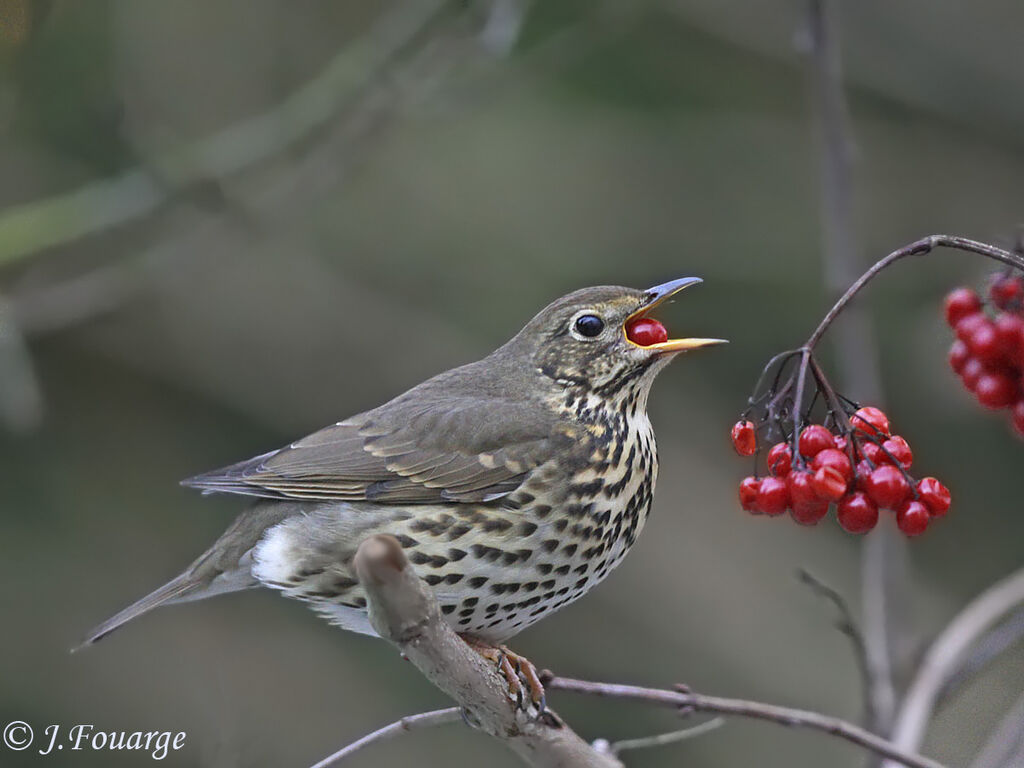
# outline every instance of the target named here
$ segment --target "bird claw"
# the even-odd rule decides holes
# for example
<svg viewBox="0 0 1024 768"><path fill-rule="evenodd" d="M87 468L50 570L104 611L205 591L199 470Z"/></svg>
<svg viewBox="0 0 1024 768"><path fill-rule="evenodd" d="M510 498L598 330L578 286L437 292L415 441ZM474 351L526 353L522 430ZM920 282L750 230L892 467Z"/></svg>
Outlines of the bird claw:
<svg viewBox="0 0 1024 768"><path fill-rule="evenodd" d="M483 658L494 663L508 684L508 694L518 709L525 711L533 710L538 718L547 713L545 689L535 666L526 658L512 651L506 646L493 646L466 636L462 638Z"/></svg>

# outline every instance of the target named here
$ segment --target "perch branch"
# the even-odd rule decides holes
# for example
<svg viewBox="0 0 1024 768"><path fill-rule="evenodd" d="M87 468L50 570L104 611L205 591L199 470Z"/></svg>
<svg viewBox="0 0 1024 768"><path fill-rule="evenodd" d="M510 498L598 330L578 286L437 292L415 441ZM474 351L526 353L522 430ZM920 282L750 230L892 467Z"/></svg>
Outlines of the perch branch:
<svg viewBox="0 0 1024 768"><path fill-rule="evenodd" d="M370 621L377 633L395 645L410 662L431 682L456 701L465 712L467 721L505 744L529 764L543 768L621 768L621 763L611 755L601 754L583 740L551 712L541 715L523 713L509 697L507 684L494 665L487 662L461 639L443 618L431 591L414 573L398 542L393 537L377 535L361 543L355 558L355 569L367 594Z"/></svg>
<svg viewBox="0 0 1024 768"><path fill-rule="evenodd" d="M881 756L913 768L942 768L941 764L931 759L902 750L892 743L856 725L840 719L808 711L745 700L708 696L685 690L672 691L617 684L593 682L552 676L545 672L544 680L548 691L559 690L602 697L637 701L691 711L759 719L790 727L800 727L824 732L863 747Z"/></svg>
<svg viewBox="0 0 1024 768"><path fill-rule="evenodd" d="M495 667L468 646L445 621L431 591L413 571L399 543L393 537L378 534L360 544L353 563L367 596L370 622L381 637L391 642L427 679L456 701L466 721L506 744L528 764L545 768L623 768L613 753L629 748L668 743L683 736L672 734L617 744L615 751L605 740L589 746L550 710L543 714L523 711L509 697L507 684ZM559 690L650 703L674 708L685 713L702 712L759 719L791 727L801 727L831 734L911 768L943 768L939 763L904 750L856 725L817 713L756 702L701 695L682 689L672 691L560 678L545 671L544 678L548 692ZM369 735L340 751L319 766L326 765L368 744L412 728L453 721L456 709L447 709L407 718Z"/></svg>
<svg viewBox="0 0 1024 768"><path fill-rule="evenodd" d="M951 621L930 646L907 692L898 714L893 731L893 742L901 749L914 750L921 744L940 692L949 678L959 669L970 649L993 625L1024 602L1024 569L1020 569L993 585L976 597Z"/></svg>

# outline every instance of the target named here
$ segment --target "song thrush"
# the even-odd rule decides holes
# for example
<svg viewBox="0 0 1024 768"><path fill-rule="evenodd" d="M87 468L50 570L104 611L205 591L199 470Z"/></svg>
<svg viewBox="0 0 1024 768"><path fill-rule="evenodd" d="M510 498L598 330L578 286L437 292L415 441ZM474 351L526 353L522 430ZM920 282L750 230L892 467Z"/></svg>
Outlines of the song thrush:
<svg viewBox="0 0 1024 768"><path fill-rule="evenodd" d="M418 574L433 588L445 618L477 648L508 666L507 657L493 656L492 647L591 590L622 560L643 527L651 505L657 469L656 441L645 409L654 377L677 353L718 342L714 339L666 339L663 327L648 316L657 305L700 279L684 278L644 291L620 287L595 287L576 291L548 305L507 343L482 360L440 374L379 407L330 426L281 449L183 482L202 491L258 497L212 546L179 576L97 627L84 643L93 643L131 619L155 607L263 585L303 601L335 625L372 635L364 593L351 566L358 544L373 533L394 535Z"/></svg>

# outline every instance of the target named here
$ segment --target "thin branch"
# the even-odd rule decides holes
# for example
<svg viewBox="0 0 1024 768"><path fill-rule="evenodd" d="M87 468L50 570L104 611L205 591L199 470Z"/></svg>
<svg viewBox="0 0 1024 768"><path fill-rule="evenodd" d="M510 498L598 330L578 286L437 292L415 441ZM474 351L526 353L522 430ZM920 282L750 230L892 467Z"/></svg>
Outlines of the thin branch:
<svg viewBox="0 0 1024 768"><path fill-rule="evenodd" d="M599 751L617 755L625 751L636 750L658 747L676 743L703 735L719 728L725 723L723 718L717 717L698 725L683 729L641 738L609 742L603 739L595 740L593 747Z"/></svg>
<svg viewBox="0 0 1024 768"><path fill-rule="evenodd" d="M318 75L270 111L230 126L213 135L158 156L146 163L146 167L130 170L117 177L98 180L74 191L10 208L0 214L0 265L8 264L41 250L93 234L151 213L167 200L168 192L230 176L288 148L330 121L335 112L363 87L367 72L374 72L423 33L430 23L449 10L446 0L417 0L398 4L397 9L385 17L373 33L359 38L331 61Z"/></svg>
<svg viewBox="0 0 1024 768"><path fill-rule="evenodd" d="M404 717L397 721L366 735L346 746L315 764L310 768L327 768L338 763L356 752L373 743L380 741L388 740L408 731L429 728L462 720L461 708L457 707L450 707Z"/></svg>
<svg viewBox="0 0 1024 768"><path fill-rule="evenodd" d="M912 768L942 768L941 763L899 748L892 743L858 726L843 720L808 711L745 700L708 696L687 691L673 691L618 684L592 682L547 675L544 682L549 691L558 690L624 700L640 701L655 705L764 720L789 727L800 727L824 732L865 748L877 754Z"/></svg>
<svg viewBox="0 0 1024 768"><path fill-rule="evenodd" d="M993 245L958 236L936 234L922 238L894 251L876 263L851 285L830 310L807 341L806 346L813 348L839 315L867 283L895 262L911 256L926 255L941 247L978 254L1002 263L1013 268L1024 271L1024 257Z"/></svg>
<svg viewBox="0 0 1024 768"><path fill-rule="evenodd" d="M370 622L380 636L394 644L427 679L455 700L466 713L466 720L503 743L531 765L546 768L622 768L620 762L612 756L597 752L552 712L523 711L509 696L508 684L492 663L487 662L463 640L443 618L433 593L413 571L399 543L392 536L378 535L365 540L359 547L354 560L355 568L367 597Z"/></svg>
<svg viewBox="0 0 1024 768"><path fill-rule="evenodd" d="M970 649L991 627L1024 602L1024 569L1021 569L986 589L966 606L944 629L929 648L899 710L893 732L893 741L900 749L911 750L918 748L923 740L939 694L946 682L961 666Z"/></svg>
<svg viewBox="0 0 1024 768"><path fill-rule="evenodd" d="M832 603L838 611L839 617L835 624L836 628L849 639L853 647L855 659L860 673L866 698L872 682L864 637L854 618L851 610L845 598L836 590L823 582L807 570L800 567L797 572L799 580L808 586L816 595L825 599Z"/></svg>

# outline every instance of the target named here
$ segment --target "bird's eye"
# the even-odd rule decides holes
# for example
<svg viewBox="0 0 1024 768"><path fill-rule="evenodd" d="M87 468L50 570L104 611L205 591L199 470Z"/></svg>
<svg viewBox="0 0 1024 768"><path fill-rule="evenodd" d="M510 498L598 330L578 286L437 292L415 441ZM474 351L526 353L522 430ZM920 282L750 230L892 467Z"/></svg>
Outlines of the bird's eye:
<svg viewBox="0 0 1024 768"><path fill-rule="evenodd" d="M586 314L578 317L574 323L574 328L578 334L584 337L591 338L598 336L604 329L604 322L599 316L591 314Z"/></svg>

